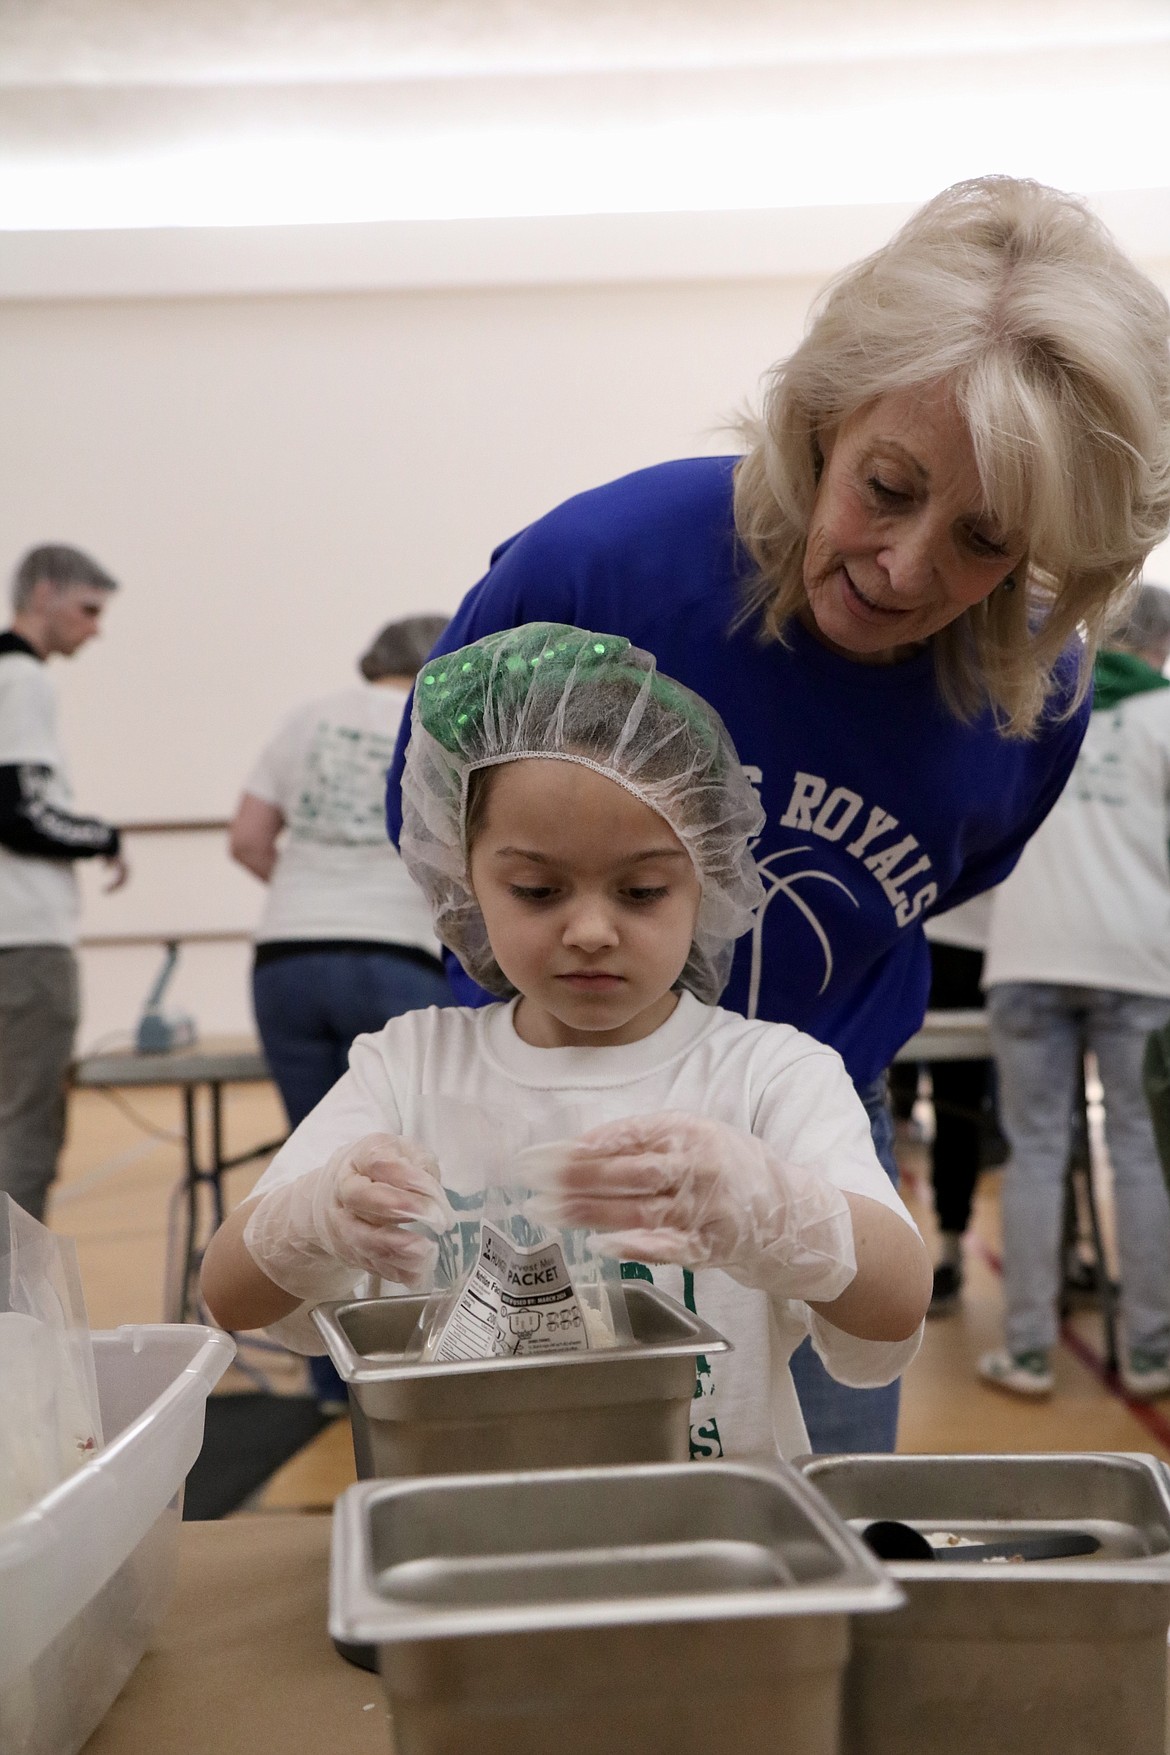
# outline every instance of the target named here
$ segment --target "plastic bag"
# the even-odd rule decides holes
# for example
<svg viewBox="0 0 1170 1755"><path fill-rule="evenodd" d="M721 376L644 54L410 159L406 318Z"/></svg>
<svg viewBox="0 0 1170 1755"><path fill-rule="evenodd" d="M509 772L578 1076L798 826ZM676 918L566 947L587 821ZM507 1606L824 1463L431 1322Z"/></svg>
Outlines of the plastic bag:
<svg viewBox="0 0 1170 1755"><path fill-rule="evenodd" d="M443 1168L444 1188L457 1215L456 1224L440 1237L435 1293L427 1301L409 1350L415 1356L443 1361L606 1348L630 1344L632 1339L618 1263L594 1251L589 1232L551 1230L532 1217L525 1171L551 1150L562 1150L564 1141L533 1137L553 1126L558 1134L585 1131L577 1112L564 1108L543 1128L524 1118L446 1103L428 1138Z"/></svg>
<svg viewBox="0 0 1170 1755"><path fill-rule="evenodd" d="M70 1240L59 1238L4 1195L0 1197L0 1453L0 1525L21 1513L70 1476L103 1443L92 1345L74 1246Z"/></svg>

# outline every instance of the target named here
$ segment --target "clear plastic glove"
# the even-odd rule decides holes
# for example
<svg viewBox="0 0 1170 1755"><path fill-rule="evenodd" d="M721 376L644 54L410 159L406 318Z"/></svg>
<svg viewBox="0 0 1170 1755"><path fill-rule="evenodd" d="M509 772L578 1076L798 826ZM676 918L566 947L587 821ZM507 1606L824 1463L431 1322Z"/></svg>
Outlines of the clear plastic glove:
<svg viewBox="0 0 1170 1755"><path fill-rule="evenodd" d="M857 1274L852 1219L843 1191L808 1167L782 1164L757 1138L721 1122L685 1112L662 1112L603 1124L578 1140L521 1154L525 1180L534 1191L532 1210L545 1223L566 1228L585 1226L597 1232L596 1247L607 1255L656 1263L725 1268L742 1283L785 1297L829 1303L841 1294Z"/></svg>
<svg viewBox="0 0 1170 1755"><path fill-rule="evenodd" d="M427 1285L438 1253L436 1240L408 1226L422 1224L438 1235L454 1223L454 1216L441 1186L437 1161L412 1141L387 1134L370 1134L336 1151L325 1165L263 1195L242 1232L244 1244L262 1272L282 1288L307 1303L348 1296L356 1269L414 1288Z"/></svg>

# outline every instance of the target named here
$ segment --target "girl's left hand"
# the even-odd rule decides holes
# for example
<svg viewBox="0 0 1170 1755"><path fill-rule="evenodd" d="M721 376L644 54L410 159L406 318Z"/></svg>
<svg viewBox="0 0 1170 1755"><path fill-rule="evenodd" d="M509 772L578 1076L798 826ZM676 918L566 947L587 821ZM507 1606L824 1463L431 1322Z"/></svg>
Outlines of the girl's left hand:
<svg viewBox="0 0 1170 1755"><path fill-rule="evenodd" d="M687 1112L668 1111L602 1124L551 1158L546 1149L538 1155L546 1167L535 1205L540 1217L557 1226L599 1231L598 1245L607 1255L656 1263L725 1267L744 1283L786 1296L828 1302L839 1296L856 1274L851 1213L844 1192L810 1167L783 1165L757 1138L719 1121Z"/></svg>

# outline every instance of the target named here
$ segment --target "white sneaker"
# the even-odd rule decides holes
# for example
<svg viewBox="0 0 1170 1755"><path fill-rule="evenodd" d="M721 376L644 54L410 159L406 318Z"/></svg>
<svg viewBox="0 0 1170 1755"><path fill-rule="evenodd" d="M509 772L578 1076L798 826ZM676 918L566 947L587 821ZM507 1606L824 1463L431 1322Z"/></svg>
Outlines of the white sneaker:
<svg viewBox="0 0 1170 1755"><path fill-rule="evenodd" d="M1127 1395L1136 1400L1148 1400L1170 1393L1170 1357L1162 1353L1134 1347L1120 1367L1120 1378Z"/></svg>
<svg viewBox="0 0 1170 1755"><path fill-rule="evenodd" d="M995 1386L1023 1396L1040 1397L1050 1394L1054 1387L1054 1377L1045 1352L1038 1350L1013 1354L1005 1349L983 1355L978 1362L978 1373L983 1380Z"/></svg>

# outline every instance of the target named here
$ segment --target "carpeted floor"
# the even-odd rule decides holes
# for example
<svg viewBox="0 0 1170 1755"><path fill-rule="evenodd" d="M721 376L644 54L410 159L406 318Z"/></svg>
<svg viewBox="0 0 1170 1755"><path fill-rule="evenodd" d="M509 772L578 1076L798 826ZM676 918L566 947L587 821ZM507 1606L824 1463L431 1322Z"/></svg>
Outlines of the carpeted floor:
<svg viewBox="0 0 1170 1755"><path fill-rule="evenodd" d="M184 1520L193 1521L221 1518L244 1503L270 1476L328 1423L312 1397L248 1393L211 1396L208 1400L203 1448L187 1478L183 1515Z"/></svg>

